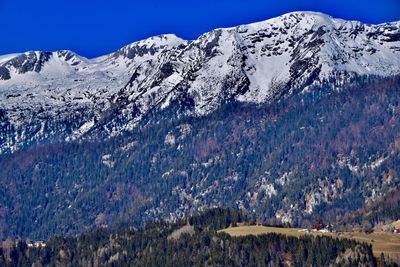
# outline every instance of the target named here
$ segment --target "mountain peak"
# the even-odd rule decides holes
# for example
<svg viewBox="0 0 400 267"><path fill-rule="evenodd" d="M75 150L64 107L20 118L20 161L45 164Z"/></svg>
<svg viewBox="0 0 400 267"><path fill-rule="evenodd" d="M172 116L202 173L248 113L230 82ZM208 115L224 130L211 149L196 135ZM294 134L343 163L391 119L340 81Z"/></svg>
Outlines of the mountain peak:
<svg viewBox="0 0 400 267"><path fill-rule="evenodd" d="M147 54L153 55L162 50L167 49L171 49L180 45L187 43L187 41L180 38L173 34L160 34L162 35L153 36L143 40L132 43L120 49L114 53L114 57L117 57L121 55L129 59L133 59L137 57L141 57Z"/></svg>
<svg viewBox="0 0 400 267"><path fill-rule="evenodd" d="M333 17L329 15L323 13L310 11L297 11L293 12L287 13L277 17L272 18L262 21L241 26L246 26L258 28L283 27L283 28L298 27L305 29L311 29L317 27L324 26L328 28L336 28L339 24L345 23L362 24L361 22L355 21L349 21Z"/></svg>

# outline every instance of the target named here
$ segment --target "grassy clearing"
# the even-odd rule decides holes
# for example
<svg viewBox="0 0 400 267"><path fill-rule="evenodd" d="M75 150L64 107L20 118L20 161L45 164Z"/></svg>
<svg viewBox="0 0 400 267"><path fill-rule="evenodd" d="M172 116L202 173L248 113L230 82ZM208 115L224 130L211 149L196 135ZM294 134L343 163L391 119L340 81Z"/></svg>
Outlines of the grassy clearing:
<svg viewBox="0 0 400 267"><path fill-rule="evenodd" d="M237 227L230 227L222 230L219 232L224 232L232 236L257 235L272 233L276 233L299 237L303 235L314 235L312 236L323 235L330 236L340 238L345 238L354 239L361 242L366 242L372 244L373 248L374 256L379 257L382 251L386 255L396 258L400 258L400 234L391 233L378 231L371 234L368 234L356 232L331 233L307 232L302 232L297 228L279 228L275 227L255 226L239 226Z"/></svg>
<svg viewBox="0 0 400 267"><path fill-rule="evenodd" d="M396 228L400 229L400 220L393 222L392 225L393 226Z"/></svg>

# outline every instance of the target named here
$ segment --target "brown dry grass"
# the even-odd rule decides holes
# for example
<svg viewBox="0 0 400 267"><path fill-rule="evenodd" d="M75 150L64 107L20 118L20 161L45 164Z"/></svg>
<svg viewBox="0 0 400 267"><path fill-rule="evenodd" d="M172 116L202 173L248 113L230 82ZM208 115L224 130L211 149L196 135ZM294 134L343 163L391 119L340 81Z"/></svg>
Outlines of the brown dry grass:
<svg viewBox="0 0 400 267"><path fill-rule="evenodd" d="M221 230L221 231L233 236L256 235L272 233L276 233L299 237L299 236L304 235L323 235L341 238L345 238L354 239L361 242L366 242L372 244L373 248L374 256L379 257L382 251L386 255L396 258L400 258L400 234L396 234L392 233L377 231L371 234L367 234L358 232L344 232L339 234L337 233L300 232L298 228L279 228L275 227L255 226L240 226L238 227L231 227Z"/></svg>
<svg viewBox="0 0 400 267"><path fill-rule="evenodd" d="M393 222L392 224L395 228L400 229L400 220Z"/></svg>

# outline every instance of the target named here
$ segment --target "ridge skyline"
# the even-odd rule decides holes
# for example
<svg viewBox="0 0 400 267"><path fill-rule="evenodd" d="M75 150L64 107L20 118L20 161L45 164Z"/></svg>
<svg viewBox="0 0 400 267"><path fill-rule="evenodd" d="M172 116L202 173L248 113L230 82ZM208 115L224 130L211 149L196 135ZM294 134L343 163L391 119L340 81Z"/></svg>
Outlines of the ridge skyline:
<svg viewBox="0 0 400 267"><path fill-rule="evenodd" d="M380 23L369 23L361 20L353 19L346 19L339 17L334 16L327 13L317 11L303 10L305 11L298 10L300 11L293 11L281 14L281 15L253 21L253 22L237 24L232 26L224 27L219 27L213 28L198 35L194 38L188 38L182 37L178 34L173 32L162 32L158 34L154 35L150 35L144 38L134 40L123 45L118 48L102 54L95 56L88 56L83 53L76 52L76 50L72 48L68 47L61 49L52 50L44 49L30 49L23 51L19 52L5 53L0 53L0 64L3 57L15 55L15 56L31 52L47 52L52 53L62 51L67 52L71 52L83 59L92 60L97 61L103 57L111 55L117 51L131 45L139 43L156 37L169 36L177 38L183 41L190 42L196 40L205 34L217 30L227 30L237 28L243 26L247 26L258 25L263 23L267 23L280 18L294 14L300 14L315 15L331 19L332 20L348 22L353 22L360 23L366 25L372 25L376 26L388 24L395 24L400 23L400 20L388 21Z"/></svg>

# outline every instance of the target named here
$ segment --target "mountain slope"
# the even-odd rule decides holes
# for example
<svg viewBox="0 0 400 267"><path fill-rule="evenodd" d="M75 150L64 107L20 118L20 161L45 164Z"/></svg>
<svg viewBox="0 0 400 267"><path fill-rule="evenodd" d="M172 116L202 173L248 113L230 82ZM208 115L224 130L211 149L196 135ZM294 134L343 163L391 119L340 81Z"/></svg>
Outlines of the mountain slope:
<svg viewBox="0 0 400 267"><path fill-rule="evenodd" d="M329 88L314 88L313 93L293 95L277 103L255 105L237 102L224 104L220 109L206 116L181 116L186 113L178 102L161 112L155 110L145 116L131 132L108 139L41 145L0 156L0 221L4 236L16 236L42 239L55 234L75 234L97 226L110 226L120 223L134 223L138 225L161 218L174 221L184 216L214 207L235 207L257 215L260 221L278 220L300 226L307 226L317 214L327 221L333 221L338 216L381 197L400 183L400 123L399 119L400 83L398 77L363 83L359 81L339 92L332 93Z"/></svg>
<svg viewBox="0 0 400 267"><path fill-rule="evenodd" d="M193 41L184 41L173 35L162 35L129 45L112 54L94 59L86 59L68 51L28 53L1 57L0 64L6 74L0 82L0 235L17 237L44 238L56 234L76 234L95 227L127 223L142 224L162 218L171 221L214 207L222 206L239 208L255 214L264 222L279 221L299 225L309 225L315 215L330 220L382 197L400 182L400 138L399 23L371 25L334 19L323 14L296 12L263 22L226 29L218 29L205 34Z"/></svg>

